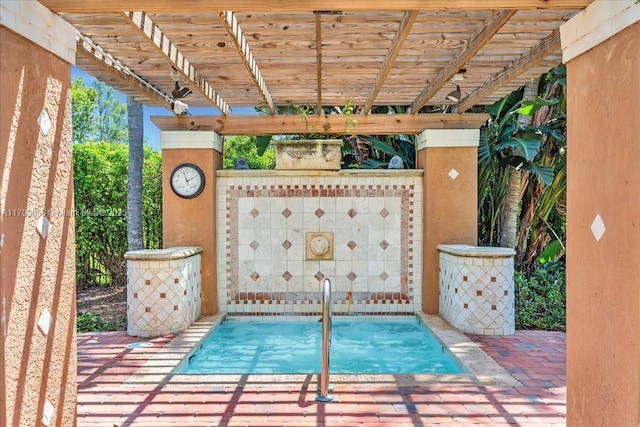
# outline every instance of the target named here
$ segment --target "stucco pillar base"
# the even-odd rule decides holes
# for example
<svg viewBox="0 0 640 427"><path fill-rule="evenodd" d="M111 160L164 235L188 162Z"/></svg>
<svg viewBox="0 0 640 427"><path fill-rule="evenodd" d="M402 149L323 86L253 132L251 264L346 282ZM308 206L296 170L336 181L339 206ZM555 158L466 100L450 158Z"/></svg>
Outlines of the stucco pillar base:
<svg viewBox="0 0 640 427"><path fill-rule="evenodd" d="M425 130L418 138L417 167L424 169L423 182L423 239L422 308L428 314L439 314L439 254L437 248L439 244L462 244L475 245L477 241L477 148L479 141L479 129L460 129L458 130Z"/></svg>
<svg viewBox="0 0 640 427"><path fill-rule="evenodd" d="M198 246L204 248L201 255L202 305L202 315L212 315L218 312L216 284L217 284L216 221L216 170L221 169L222 161L222 138L213 131L162 131L161 136L163 187L163 244L164 248L186 246ZM172 191L169 181L171 173L181 163L191 163L196 165L203 171L205 178L205 187L201 194L191 199L181 198Z"/></svg>

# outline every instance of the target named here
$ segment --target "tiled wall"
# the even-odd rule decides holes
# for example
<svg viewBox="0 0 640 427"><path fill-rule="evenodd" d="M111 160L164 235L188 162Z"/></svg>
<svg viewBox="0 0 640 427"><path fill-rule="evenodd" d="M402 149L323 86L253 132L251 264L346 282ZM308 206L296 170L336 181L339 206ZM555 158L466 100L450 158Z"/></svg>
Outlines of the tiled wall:
<svg viewBox="0 0 640 427"><path fill-rule="evenodd" d="M231 314L305 315L318 314L321 310L320 280L327 276L333 283L334 314L403 314L421 311L421 252L422 196L421 171L348 172L314 173L309 174L260 171L260 175L239 171L219 171L217 183L218 229L218 292L220 309ZM333 232L334 260L305 261L305 235L310 232Z"/></svg>
<svg viewBox="0 0 640 427"><path fill-rule="evenodd" d="M201 256L199 252L182 258L172 259L127 259L127 306L128 334L133 336L152 337L180 332L188 327L201 316ZM128 254L142 251L133 251Z"/></svg>
<svg viewBox="0 0 640 427"><path fill-rule="evenodd" d="M514 270L513 257L515 253L512 249L475 247L464 245L441 245L437 248L440 250L440 315L453 326L466 333L485 335L506 335L515 333L514 282Z"/></svg>

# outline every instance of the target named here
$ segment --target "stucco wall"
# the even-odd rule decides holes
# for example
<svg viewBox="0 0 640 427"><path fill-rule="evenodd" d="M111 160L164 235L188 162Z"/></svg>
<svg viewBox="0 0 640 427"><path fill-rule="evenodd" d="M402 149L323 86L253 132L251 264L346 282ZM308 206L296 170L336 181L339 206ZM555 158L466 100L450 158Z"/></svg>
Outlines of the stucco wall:
<svg viewBox="0 0 640 427"><path fill-rule="evenodd" d="M568 424L574 426L597 425L636 426L640 420L640 145L640 24L637 23L567 63L568 83L567 99L568 111L567 290L567 342Z"/></svg>
<svg viewBox="0 0 640 427"><path fill-rule="evenodd" d="M429 147L419 151L417 157L418 167L424 169L423 184L423 231L422 308L428 314L439 314L439 255L437 249L438 244L466 244L475 245L477 241L477 147Z"/></svg>
<svg viewBox="0 0 640 427"><path fill-rule="evenodd" d="M0 342L0 419L8 425L75 425L76 393L75 286L75 242L73 208L70 79L69 64L4 27L0 27L0 73L2 80L0 119L0 167L2 174L1 207L1 300L2 338Z"/></svg>
<svg viewBox="0 0 640 427"><path fill-rule="evenodd" d="M216 262L217 258L215 241L216 235L216 214L215 205L216 183L215 171L221 168L221 154L213 149L169 149L163 151L163 241L165 247L182 246L199 246L203 248L202 257L202 315L208 315L215 314L218 310L216 284L217 277L216 268ZM199 166L205 174L205 189L199 196L193 199L183 199L175 195L171 189L169 182L169 178L173 169L181 163L193 163Z"/></svg>

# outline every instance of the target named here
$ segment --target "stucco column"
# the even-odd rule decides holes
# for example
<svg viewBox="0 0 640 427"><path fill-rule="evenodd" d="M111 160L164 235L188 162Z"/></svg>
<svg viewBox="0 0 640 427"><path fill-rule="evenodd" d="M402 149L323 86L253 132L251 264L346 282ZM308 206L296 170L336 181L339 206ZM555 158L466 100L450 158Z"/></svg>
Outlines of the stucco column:
<svg viewBox="0 0 640 427"><path fill-rule="evenodd" d="M163 187L163 244L165 248L179 246L199 246L203 248L201 263L202 272L202 315L210 315L218 312L217 302L216 205L216 171L222 167L222 137L211 131L161 131ZM191 163L196 165L203 171L205 178L205 187L201 194L191 199L185 199L178 196L172 191L169 180L174 168L183 163Z"/></svg>
<svg viewBox="0 0 640 427"><path fill-rule="evenodd" d="M640 422L640 125L640 4L633 0L596 1L561 27L563 59L567 67L568 166L567 207L567 419L569 426L637 426Z"/></svg>
<svg viewBox="0 0 640 427"><path fill-rule="evenodd" d="M466 244L475 245L477 241L477 149L479 142L479 129L440 130L424 130L418 137L417 150L417 167L424 169L423 182L423 222L422 227L423 241L422 296L422 310L428 314L439 314L439 256L437 248L438 244Z"/></svg>
<svg viewBox="0 0 640 427"><path fill-rule="evenodd" d="M75 227L73 198L70 67L75 62L75 29L36 1L1 1L0 6L0 74L2 81L0 108L0 166L1 173L0 212L0 320L2 335L0 339L0 424L10 426L75 426L76 402L75 263Z"/></svg>

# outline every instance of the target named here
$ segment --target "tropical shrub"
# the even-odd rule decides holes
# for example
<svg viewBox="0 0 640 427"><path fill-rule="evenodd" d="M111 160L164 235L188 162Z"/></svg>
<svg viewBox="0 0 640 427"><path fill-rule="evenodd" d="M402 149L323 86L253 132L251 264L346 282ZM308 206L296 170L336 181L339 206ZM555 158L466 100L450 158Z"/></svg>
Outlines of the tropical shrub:
<svg viewBox="0 0 640 427"><path fill-rule="evenodd" d="M524 272L515 272L515 313L516 329L522 329L555 330L566 331L566 283L564 266L560 263L548 262L537 268L533 274L528 275Z"/></svg>
<svg viewBox="0 0 640 427"><path fill-rule="evenodd" d="M232 136L230 137L225 137L223 152L223 169L233 169L236 159L243 157L247 162L250 169L275 169L275 152L269 145L271 138L248 136ZM262 144L258 143L258 139L266 141ZM260 147L263 147L263 152L259 153Z"/></svg>
<svg viewBox="0 0 640 427"><path fill-rule="evenodd" d="M113 321L101 317L98 313L92 312L77 315L77 323L76 328L78 333L87 332L112 331L124 330L127 326L127 318L125 314Z"/></svg>
<svg viewBox="0 0 640 427"><path fill-rule="evenodd" d="M100 142L102 143L74 144L74 187L76 234L76 273L78 286L109 284L121 286L126 285L126 265L123 255L127 250L127 218L126 214L127 194L128 145ZM162 247L161 155L146 146L144 151L143 188L143 234L146 247L150 249Z"/></svg>

